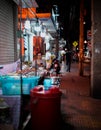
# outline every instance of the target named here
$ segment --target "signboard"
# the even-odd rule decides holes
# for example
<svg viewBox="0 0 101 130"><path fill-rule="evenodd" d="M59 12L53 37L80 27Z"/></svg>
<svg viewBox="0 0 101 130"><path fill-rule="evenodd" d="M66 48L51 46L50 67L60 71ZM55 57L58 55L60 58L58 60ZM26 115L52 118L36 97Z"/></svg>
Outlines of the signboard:
<svg viewBox="0 0 101 130"><path fill-rule="evenodd" d="M78 44L78 42L76 41L75 42L74 40L73 45L75 48Z"/></svg>

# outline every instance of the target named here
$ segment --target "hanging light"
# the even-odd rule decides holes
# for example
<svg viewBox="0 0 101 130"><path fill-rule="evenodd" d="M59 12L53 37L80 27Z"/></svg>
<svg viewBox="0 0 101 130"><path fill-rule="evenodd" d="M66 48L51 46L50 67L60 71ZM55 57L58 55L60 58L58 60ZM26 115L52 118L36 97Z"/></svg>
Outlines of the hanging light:
<svg viewBox="0 0 101 130"><path fill-rule="evenodd" d="M30 20L28 18L29 18L28 13L28 9L27 7L27 20L25 22L25 29L30 30L31 26L30 24Z"/></svg>
<svg viewBox="0 0 101 130"><path fill-rule="evenodd" d="M43 23L42 23L40 36L43 38L46 36L46 27L47 26L43 25Z"/></svg>
<svg viewBox="0 0 101 130"><path fill-rule="evenodd" d="M36 18L36 23L34 28L36 32L40 32L41 30L41 26L38 18Z"/></svg>

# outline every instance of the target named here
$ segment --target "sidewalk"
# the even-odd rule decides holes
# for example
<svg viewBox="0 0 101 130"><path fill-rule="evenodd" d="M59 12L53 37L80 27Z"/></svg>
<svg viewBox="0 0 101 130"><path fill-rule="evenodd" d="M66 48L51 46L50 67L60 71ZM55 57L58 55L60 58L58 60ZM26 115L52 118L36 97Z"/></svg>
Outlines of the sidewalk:
<svg viewBox="0 0 101 130"><path fill-rule="evenodd" d="M101 100L99 99L95 99L90 96L90 75L89 77L90 72L89 71L90 69L88 65L85 65L84 72L84 76L79 76L79 72L78 63L72 63L71 70L71 72L65 72L62 77L61 79L61 83L60 88L61 89L63 93L61 101L61 110L63 119L65 123L63 123L63 130L97 130L101 130Z"/></svg>

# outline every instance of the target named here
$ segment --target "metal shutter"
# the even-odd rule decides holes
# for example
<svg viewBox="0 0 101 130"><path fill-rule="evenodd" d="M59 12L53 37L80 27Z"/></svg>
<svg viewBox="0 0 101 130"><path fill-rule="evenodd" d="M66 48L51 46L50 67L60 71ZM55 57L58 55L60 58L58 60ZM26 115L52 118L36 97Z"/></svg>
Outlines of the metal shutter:
<svg viewBox="0 0 101 130"><path fill-rule="evenodd" d="M15 58L14 50L16 46L15 47L16 42L15 37L15 33L14 33L16 28L15 25L17 17L14 16L18 14L14 12L17 12L15 11L14 10L14 2L10 0L0 0L0 64L5 64L9 63L14 62Z"/></svg>

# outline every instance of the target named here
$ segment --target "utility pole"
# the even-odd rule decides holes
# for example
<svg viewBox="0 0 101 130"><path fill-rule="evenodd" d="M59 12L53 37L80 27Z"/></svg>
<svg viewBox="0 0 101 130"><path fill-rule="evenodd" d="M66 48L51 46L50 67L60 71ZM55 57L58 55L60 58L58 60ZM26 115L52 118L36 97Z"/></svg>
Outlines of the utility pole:
<svg viewBox="0 0 101 130"><path fill-rule="evenodd" d="M83 76L84 66L83 68L83 63L84 57L83 52L84 38L84 22L83 24L84 20L84 0L80 0L80 29L79 42L79 75L82 76Z"/></svg>

